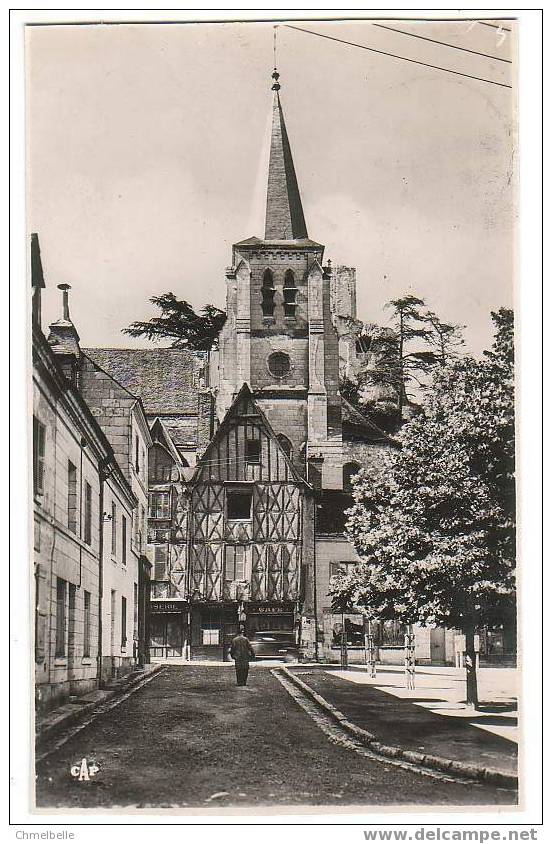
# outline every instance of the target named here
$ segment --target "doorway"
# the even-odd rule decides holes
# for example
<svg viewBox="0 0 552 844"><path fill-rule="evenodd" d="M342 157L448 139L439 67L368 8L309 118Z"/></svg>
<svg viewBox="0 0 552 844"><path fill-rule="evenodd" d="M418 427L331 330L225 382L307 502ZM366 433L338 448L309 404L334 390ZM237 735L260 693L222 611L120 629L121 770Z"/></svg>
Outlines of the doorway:
<svg viewBox="0 0 552 844"><path fill-rule="evenodd" d="M161 658L182 657L183 653L184 633L184 628L182 614L152 614L150 622L150 656L157 659Z"/></svg>

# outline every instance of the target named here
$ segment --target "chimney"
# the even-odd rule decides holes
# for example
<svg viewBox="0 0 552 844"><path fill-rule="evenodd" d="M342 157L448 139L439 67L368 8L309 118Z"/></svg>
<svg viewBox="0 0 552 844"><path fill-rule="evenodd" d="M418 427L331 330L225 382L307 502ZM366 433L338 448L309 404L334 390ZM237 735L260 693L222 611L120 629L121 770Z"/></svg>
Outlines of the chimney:
<svg viewBox="0 0 552 844"><path fill-rule="evenodd" d="M32 295L32 325L41 328L41 291L45 286L38 233L31 233L31 273Z"/></svg>
<svg viewBox="0 0 552 844"><path fill-rule="evenodd" d="M198 460L203 454L212 439L214 431L214 399L210 389L203 388L198 391L198 411L197 434L197 452Z"/></svg>
<svg viewBox="0 0 552 844"><path fill-rule="evenodd" d="M78 366L81 354L79 343L80 338L76 329L70 318L69 305L69 296L70 284L59 284L58 289L62 290L62 307L63 313L62 318L51 324L48 339L54 353L58 358L59 363L66 377L76 386L77 382Z"/></svg>

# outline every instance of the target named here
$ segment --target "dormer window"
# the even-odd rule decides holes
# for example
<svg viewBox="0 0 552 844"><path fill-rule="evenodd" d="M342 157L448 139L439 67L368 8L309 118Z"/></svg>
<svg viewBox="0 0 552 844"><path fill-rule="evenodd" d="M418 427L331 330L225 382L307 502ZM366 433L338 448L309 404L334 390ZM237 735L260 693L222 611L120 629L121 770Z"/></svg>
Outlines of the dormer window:
<svg viewBox="0 0 552 844"><path fill-rule="evenodd" d="M263 275L261 294L262 297L261 306L264 317L273 317L274 313L274 296L275 292L273 275L270 269L266 269Z"/></svg>
<svg viewBox="0 0 552 844"><path fill-rule="evenodd" d="M285 274L283 291L284 297L284 316L287 318L296 318L296 312L297 304L296 300L298 291L295 280L294 274L292 270L287 270Z"/></svg>

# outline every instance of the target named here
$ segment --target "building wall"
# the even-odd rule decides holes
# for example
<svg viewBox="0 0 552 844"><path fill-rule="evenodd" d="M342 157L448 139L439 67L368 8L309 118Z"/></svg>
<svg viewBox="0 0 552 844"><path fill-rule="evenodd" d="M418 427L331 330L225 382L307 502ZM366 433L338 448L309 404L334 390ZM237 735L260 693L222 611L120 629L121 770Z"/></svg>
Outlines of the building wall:
<svg viewBox="0 0 552 844"><path fill-rule="evenodd" d="M96 687L98 646L99 580L99 459L91 446L81 447L82 432L54 390L35 368L33 381L34 395L34 414L45 427L44 492L34 496L34 551L36 599L35 628L35 674L38 706L48 706L75 693L85 693ZM57 579L66 582L65 608L64 655L56 655ZM76 469L76 531L70 530L68 515L69 490L68 471L69 460ZM84 539L84 495L86 481L92 489L91 540L89 545ZM85 591L90 595L90 653L85 654L84 643Z"/></svg>
<svg viewBox="0 0 552 844"><path fill-rule="evenodd" d="M146 555L148 506L148 453L151 441L148 425L140 402L106 372L84 355L82 361L79 383L82 394L112 447L120 467L137 501L137 506L129 513L119 500L119 532L122 514L127 520L127 562L123 567L120 551L121 533L119 539L118 559L113 559L110 552L112 525L106 532L110 538L104 544L104 584L102 602L102 676L125 674L134 664L137 646L137 606L140 556ZM126 598L126 645L122 641L122 597ZM111 486L109 503L106 496L104 511L108 517L115 492Z"/></svg>
<svg viewBox="0 0 552 844"><path fill-rule="evenodd" d="M107 679L125 674L134 666L135 651L138 635L138 573L139 557L133 546L132 539L133 510L118 490L116 483L108 479L104 495L104 511L108 517L113 515L113 504L115 508L115 524L112 518L104 523L104 547L102 617L102 678ZM124 644L122 638L122 597L126 598L126 639ZM126 553L123 553L123 539L122 520L124 516L126 523ZM116 532L115 549L113 545L113 532Z"/></svg>
<svg viewBox="0 0 552 844"><path fill-rule="evenodd" d="M130 478L130 470L133 459L133 443L131 427L131 410L137 400L123 388L115 382L111 376L92 363L87 357L83 357L79 374L79 389L93 414L102 428L114 451L118 463L126 477Z"/></svg>
<svg viewBox="0 0 552 844"><path fill-rule="evenodd" d="M390 444L378 443L368 443L357 440L347 439L344 435L343 446L343 464L351 462L358 462L363 468L377 470L381 469L385 462L387 456L393 454L396 450L396 446Z"/></svg>

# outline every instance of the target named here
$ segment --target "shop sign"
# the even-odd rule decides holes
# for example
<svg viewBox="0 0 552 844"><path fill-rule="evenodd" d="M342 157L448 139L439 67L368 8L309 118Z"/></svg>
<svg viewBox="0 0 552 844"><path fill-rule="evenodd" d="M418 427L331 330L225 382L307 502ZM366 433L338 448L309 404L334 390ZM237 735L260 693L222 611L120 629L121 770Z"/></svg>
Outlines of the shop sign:
<svg viewBox="0 0 552 844"><path fill-rule="evenodd" d="M150 611L152 614L169 613L181 613L185 608L185 602L180 603L171 601L151 601L150 606Z"/></svg>
<svg viewBox="0 0 552 844"><path fill-rule="evenodd" d="M281 606L253 605L249 604L247 607L248 612L251 613L263 615L286 615L293 614L293 605L279 605Z"/></svg>

